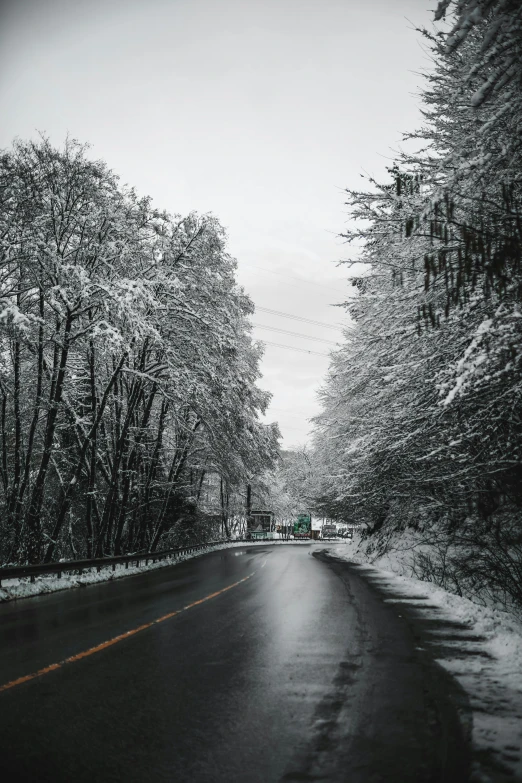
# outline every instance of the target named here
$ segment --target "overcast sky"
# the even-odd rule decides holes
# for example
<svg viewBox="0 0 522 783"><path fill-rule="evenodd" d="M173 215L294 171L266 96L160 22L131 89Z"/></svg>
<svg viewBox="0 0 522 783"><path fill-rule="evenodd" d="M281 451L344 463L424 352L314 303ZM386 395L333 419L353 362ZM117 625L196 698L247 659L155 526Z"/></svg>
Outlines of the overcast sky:
<svg viewBox="0 0 522 783"><path fill-rule="evenodd" d="M157 207L173 212L214 212L228 231L230 252L238 259L238 278L259 307L332 325L347 322L342 310L332 306L348 297L347 269L336 265L349 251L336 236L346 225L343 188L362 186L361 172L383 176L403 133L420 124L418 92L423 82L419 73L430 65L414 26L429 25L435 0L138 0L2 0L0 7L0 147L8 147L15 137L30 138L43 131L59 146L67 134L92 145L92 157L101 158L141 194L151 194ZM306 339L255 326L257 338L302 350L266 346L261 385L274 394L268 420L279 420L286 447L306 441L309 418L319 411L315 395L328 366L328 351L340 334L333 329L258 311L253 323L320 339Z"/></svg>

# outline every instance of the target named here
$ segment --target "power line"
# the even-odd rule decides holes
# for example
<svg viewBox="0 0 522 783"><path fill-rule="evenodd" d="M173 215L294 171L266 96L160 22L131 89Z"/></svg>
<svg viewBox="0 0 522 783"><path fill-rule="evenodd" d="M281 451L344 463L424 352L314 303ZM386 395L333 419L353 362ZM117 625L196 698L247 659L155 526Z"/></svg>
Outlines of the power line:
<svg viewBox="0 0 522 783"><path fill-rule="evenodd" d="M274 411L275 412L282 412L288 414L292 418L297 418L302 421L312 417L312 414L291 408L281 408L269 406L267 413L262 415L275 415Z"/></svg>
<svg viewBox="0 0 522 783"><path fill-rule="evenodd" d="M305 349L275 343L267 341L259 341L266 345L268 345L295 351L302 352L319 356L327 357L330 355Z"/></svg>
<svg viewBox="0 0 522 783"><path fill-rule="evenodd" d="M254 264L248 263L243 267L247 269L254 268L266 272L274 274L289 280L295 280L302 283L315 286L319 286L328 290L333 291L337 294L339 294L339 290L335 289L331 286L326 286L326 285L295 276L284 274L280 272L259 266ZM340 282L347 282L347 280L340 280Z"/></svg>
<svg viewBox="0 0 522 783"><path fill-rule="evenodd" d="M295 408L287 409L278 408L278 407L269 406L269 411L274 411L290 413L290 412L294 413L296 412ZM301 413L303 417L309 416L308 415L308 413L302 412Z"/></svg>
<svg viewBox="0 0 522 783"><path fill-rule="evenodd" d="M262 307L256 306L256 311L264 312L272 315L276 315L294 320L305 322L317 326L338 330L338 331L342 329L342 325L337 325L327 324L323 322L320 322L303 317L277 311Z"/></svg>
<svg viewBox="0 0 522 783"><path fill-rule="evenodd" d="M301 432L310 432L304 427L294 427L286 425L282 425L280 426L286 430L289 430ZM278 422L276 423L280 424L282 423Z"/></svg>
<svg viewBox="0 0 522 783"><path fill-rule="evenodd" d="M333 341L327 340L320 338L284 330L269 326L265 325L257 324L253 323L252 325L258 328L264 329L289 335L306 339L317 341L328 344L333 345L337 344Z"/></svg>
<svg viewBox="0 0 522 783"><path fill-rule="evenodd" d="M290 418L306 423L308 423L308 419L303 416L298 416L291 414L286 413L285 419L286 418ZM272 408L268 413L264 414L266 418L267 417L277 416L279 414L275 413L272 413Z"/></svg>

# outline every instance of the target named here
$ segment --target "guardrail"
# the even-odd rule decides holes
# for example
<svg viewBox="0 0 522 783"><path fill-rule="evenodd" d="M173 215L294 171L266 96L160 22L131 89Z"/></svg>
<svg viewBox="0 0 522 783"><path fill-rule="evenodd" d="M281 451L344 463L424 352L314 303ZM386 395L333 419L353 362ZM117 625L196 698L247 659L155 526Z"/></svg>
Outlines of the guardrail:
<svg viewBox="0 0 522 783"><path fill-rule="evenodd" d="M117 564L124 564L127 569L130 563L135 563L137 568L141 563L148 565L149 561L155 562L165 559L187 554L214 546L229 543L256 543L250 539L226 539L228 540L213 541L201 544L196 544L185 547L154 552L128 554L109 557L78 560L64 561L34 565L14 566L8 566L0 569L0 588L4 579L30 577L30 582L34 582L36 576L44 574L55 574L59 579L64 572L77 572L81 574L85 569L96 568L98 572L111 565L114 572ZM279 539L260 539L261 543L271 542Z"/></svg>
<svg viewBox="0 0 522 783"><path fill-rule="evenodd" d="M202 544L195 544L191 546L154 552L129 554L109 557L55 562L35 565L11 566L0 568L0 587L3 579L23 577L30 577L31 582L35 581L35 576L49 573L61 578L63 572L77 571L80 575L85 569L96 568L99 573L102 568L112 566L113 572L118 564L124 564L127 569L130 563L135 563L137 567L143 562L146 566L150 561L155 562L178 555L187 554L203 549L228 542L229 541L213 541Z"/></svg>

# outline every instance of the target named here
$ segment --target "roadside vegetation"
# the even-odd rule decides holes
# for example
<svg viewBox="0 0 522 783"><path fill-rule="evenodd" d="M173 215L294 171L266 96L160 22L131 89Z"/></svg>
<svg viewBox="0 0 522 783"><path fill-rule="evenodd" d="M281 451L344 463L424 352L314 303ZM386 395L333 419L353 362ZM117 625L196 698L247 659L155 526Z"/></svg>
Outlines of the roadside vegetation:
<svg viewBox="0 0 522 783"><path fill-rule="evenodd" d="M384 184L369 179L365 191L348 191L349 227L344 239L362 249L357 260L364 263L364 271L351 279L357 294L345 306L354 322L333 358L322 392L323 411L317 420L314 453L315 507L327 516L367 523L369 549L378 555L391 547L409 550L412 573L452 591L509 607L522 607L522 139L522 5L516 0L444 0L437 5L434 31L419 30L433 61L422 92L424 125L408 139L419 151L399 153Z"/></svg>
<svg viewBox="0 0 522 783"><path fill-rule="evenodd" d="M221 529L228 533L229 500L235 491L245 497L248 482L274 464L278 454L278 429L259 422L271 396L257 386L261 348L251 337L252 302L235 281L235 261L227 254L225 232L213 215L168 215L122 185L104 163L89 159L87 147L71 140L58 150L44 138L36 142L17 142L0 156L0 562L25 563L153 550L211 538Z"/></svg>

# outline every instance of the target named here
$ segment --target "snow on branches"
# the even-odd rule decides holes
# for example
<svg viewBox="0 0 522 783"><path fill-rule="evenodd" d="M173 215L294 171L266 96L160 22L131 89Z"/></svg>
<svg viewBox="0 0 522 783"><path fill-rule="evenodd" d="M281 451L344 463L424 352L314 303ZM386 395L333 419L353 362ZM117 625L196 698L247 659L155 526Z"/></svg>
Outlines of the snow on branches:
<svg viewBox="0 0 522 783"><path fill-rule="evenodd" d="M226 253L225 232L213 215L172 216L154 209L149 199L139 199L133 190L122 188L104 163L88 160L86 147L70 139L60 151L44 139L38 142L18 142L0 157L0 335L2 358L0 377L0 500L3 512L1 554L5 560L49 560L60 555L95 555L155 547L182 524L185 535L206 535L198 505L206 475L214 471L241 486L253 472L270 467L277 454L277 432L257 420L268 404L268 395L257 387L259 348L252 340L248 317L254 306L234 280L235 261Z"/></svg>
<svg viewBox="0 0 522 783"><path fill-rule="evenodd" d="M434 32L422 31L430 46L434 63L423 94L424 127L408 137L423 143L418 154L401 154L389 171L389 182L369 181L367 191L348 191L351 226L343 237L360 245L365 271L352 281L358 293L346 306L355 324L334 356L322 393L323 413L318 417L314 459L321 465L322 481L316 495L326 514L366 523L385 543L391 532L410 526L446 542L439 551L450 552L455 568L478 547L487 559L495 594L520 602L520 593L513 589L520 564L522 489L522 153L520 130L522 123L522 5L510 0L450 0L439 3L435 19L451 18L450 25ZM491 539L486 557L483 541Z"/></svg>

